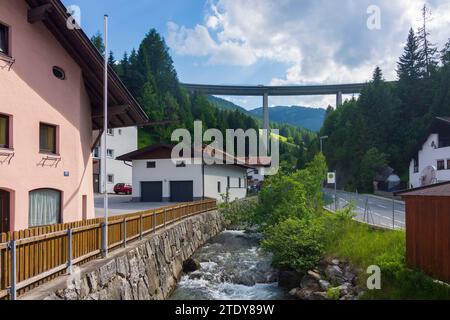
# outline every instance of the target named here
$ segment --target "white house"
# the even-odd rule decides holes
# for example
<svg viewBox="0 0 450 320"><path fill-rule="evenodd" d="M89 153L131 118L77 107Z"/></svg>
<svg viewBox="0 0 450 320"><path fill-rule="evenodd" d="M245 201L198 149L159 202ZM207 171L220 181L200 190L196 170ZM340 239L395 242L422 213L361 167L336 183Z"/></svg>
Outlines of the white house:
<svg viewBox="0 0 450 320"><path fill-rule="evenodd" d="M247 194L247 165L236 160L235 164L229 165L208 165L204 163L200 164L190 164L182 160L174 162L171 158L172 146L160 144L135 151L124 155L117 159L132 162L133 170L133 200L143 202L188 202L205 198L212 198L222 201L227 194L230 201L245 198Z"/></svg>
<svg viewBox="0 0 450 320"><path fill-rule="evenodd" d="M438 117L432 123L427 134L417 147L413 158L410 164L410 187L415 188L435 183L450 181L450 117Z"/></svg>
<svg viewBox="0 0 450 320"><path fill-rule="evenodd" d="M130 152L137 149L138 143L138 131L137 127L126 127L128 128L108 129L108 139L107 143L108 147L107 152L107 189L108 193L113 193L114 186L119 183L132 184L132 168L131 163L127 163L123 161L116 160L116 157ZM100 164L102 148L100 140L93 153L94 163L94 192L99 194L101 186L101 173ZM94 131L94 136L97 137L99 133Z"/></svg>
<svg viewBox="0 0 450 320"><path fill-rule="evenodd" d="M248 176L248 182L250 186L255 187L259 187L264 182L267 173L271 166L271 159L268 157L259 157L255 158L247 158L245 162L253 167L247 171Z"/></svg>

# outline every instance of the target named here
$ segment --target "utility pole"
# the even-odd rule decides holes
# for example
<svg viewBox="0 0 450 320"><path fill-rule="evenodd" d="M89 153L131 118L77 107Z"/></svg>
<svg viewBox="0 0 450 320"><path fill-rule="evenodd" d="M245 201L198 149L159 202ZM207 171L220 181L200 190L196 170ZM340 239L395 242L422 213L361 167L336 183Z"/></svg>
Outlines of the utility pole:
<svg viewBox="0 0 450 320"><path fill-rule="evenodd" d="M107 157L108 115L108 15L104 15L104 43L105 47L104 56L104 124L102 156L102 161L103 181L102 181L104 197L104 221L105 227L104 238L104 242L103 254L106 258L108 254L108 202L107 179Z"/></svg>

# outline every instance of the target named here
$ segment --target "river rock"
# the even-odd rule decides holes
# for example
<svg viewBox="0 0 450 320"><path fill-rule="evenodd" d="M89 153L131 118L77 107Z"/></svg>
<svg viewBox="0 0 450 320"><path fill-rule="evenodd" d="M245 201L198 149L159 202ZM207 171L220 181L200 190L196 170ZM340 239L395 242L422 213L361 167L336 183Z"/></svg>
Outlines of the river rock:
<svg viewBox="0 0 450 320"><path fill-rule="evenodd" d="M303 289L307 289L313 291L320 291L320 286L317 280L314 278L308 275L304 277L303 278L300 284L300 288Z"/></svg>
<svg viewBox="0 0 450 320"><path fill-rule="evenodd" d="M318 281L321 280L321 277L318 271L308 271L308 275Z"/></svg>
<svg viewBox="0 0 450 320"><path fill-rule="evenodd" d="M183 264L183 272L187 274L199 270L201 267L200 263L196 260L192 258L188 258Z"/></svg>
<svg viewBox="0 0 450 320"><path fill-rule="evenodd" d="M279 286L285 288L290 289L297 288L301 282L303 277L302 276L299 272L291 270L279 270L278 276Z"/></svg>
<svg viewBox="0 0 450 320"><path fill-rule="evenodd" d="M321 290L325 291L329 291L328 290L331 286L331 285L328 281L324 280L319 280L319 283Z"/></svg>
<svg viewBox="0 0 450 320"><path fill-rule="evenodd" d="M342 270L339 266L335 265L329 265L325 270L325 274L330 281L334 284L337 285L341 285L345 283L344 275Z"/></svg>

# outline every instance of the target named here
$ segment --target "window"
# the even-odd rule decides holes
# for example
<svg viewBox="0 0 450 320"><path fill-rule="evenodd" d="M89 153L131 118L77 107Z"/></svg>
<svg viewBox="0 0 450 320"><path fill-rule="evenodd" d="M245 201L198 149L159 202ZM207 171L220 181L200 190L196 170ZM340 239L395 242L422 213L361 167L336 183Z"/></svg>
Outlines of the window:
<svg viewBox="0 0 450 320"><path fill-rule="evenodd" d="M176 167L179 168L185 168L186 166L186 162L184 161L179 161L176 163Z"/></svg>
<svg viewBox="0 0 450 320"><path fill-rule="evenodd" d="M239 188L242 188L242 178L239 178Z"/></svg>
<svg viewBox="0 0 450 320"><path fill-rule="evenodd" d="M2 24L0 24L0 53L7 55L10 55L9 48L9 28L6 26Z"/></svg>
<svg viewBox="0 0 450 320"><path fill-rule="evenodd" d="M154 161L151 161L147 162L147 168L156 168L156 162Z"/></svg>
<svg viewBox="0 0 450 320"><path fill-rule="evenodd" d="M107 132L108 135L113 136L114 136L114 129L108 129Z"/></svg>
<svg viewBox="0 0 450 320"><path fill-rule="evenodd" d="M40 189L29 192L29 227L35 227L56 224L60 223L61 217L61 192L51 189Z"/></svg>
<svg viewBox="0 0 450 320"><path fill-rule="evenodd" d="M447 159L447 170L450 170L450 159Z"/></svg>
<svg viewBox="0 0 450 320"><path fill-rule="evenodd" d="M114 175L110 174L107 176L107 179L108 183L113 184L114 182Z"/></svg>
<svg viewBox="0 0 450 320"><path fill-rule="evenodd" d="M65 72L62 68L55 66L53 68L53 74L57 79L61 80L65 80L66 78Z"/></svg>
<svg viewBox="0 0 450 320"><path fill-rule="evenodd" d="M414 159L414 173L418 173L419 171L419 164L418 159Z"/></svg>
<svg viewBox="0 0 450 320"><path fill-rule="evenodd" d="M100 149L99 147L95 147L93 153L93 157L96 158L100 158Z"/></svg>
<svg viewBox="0 0 450 320"><path fill-rule="evenodd" d="M218 186L218 193L220 194L222 191L221 187L221 183L219 180L217 184Z"/></svg>
<svg viewBox="0 0 450 320"><path fill-rule="evenodd" d="M229 189L231 184L231 182L230 184L231 179L228 175L227 180L227 189Z"/></svg>
<svg viewBox="0 0 450 320"><path fill-rule="evenodd" d="M5 115L1 115L0 113L0 148L9 148L9 117Z"/></svg>
<svg viewBox="0 0 450 320"><path fill-rule="evenodd" d="M45 153L57 154L56 141L56 133L57 127L55 126L41 123L40 126L40 152Z"/></svg>
<svg viewBox="0 0 450 320"><path fill-rule="evenodd" d="M107 157L110 158L114 158L114 150L111 149L107 149Z"/></svg>
<svg viewBox="0 0 450 320"><path fill-rule="evenodd" d="M120 135L122 135L122 130L120 128L118 131L119 136Z"/></svg>
<svg viewBox="0 0 450 320"><path fill-rule="evenodd" d="M443 160L438 160L437 163L437 170L445 170L445 161Z"/></svg>

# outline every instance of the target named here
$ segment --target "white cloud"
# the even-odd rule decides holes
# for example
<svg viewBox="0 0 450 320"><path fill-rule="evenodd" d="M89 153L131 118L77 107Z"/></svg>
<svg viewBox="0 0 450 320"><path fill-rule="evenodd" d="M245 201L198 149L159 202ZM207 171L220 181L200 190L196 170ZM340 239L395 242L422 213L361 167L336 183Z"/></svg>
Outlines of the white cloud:
<svg viewBox="0 0 450 320"><path fill-rule="evenodd" d="M278 63L284 67L286 73L281 77L272 76L272 80L266 84L279 85L357 82L369 80L375 65L381 66L387 79L394 79L396 64L411 26L416 29L420 24L420 10L423 5L423 0L376 0L340 1L318 0L303 1L293 0L210 0L207 4L204 22L190 29L172 22L168 23L168 44L176 54L205 57L207 63L211 65L229 65L247 67L266 61ZM430 23L432 40L441 46L450 36L450 5L447 0L429 0L429 5L433 13L433 19ZM366 27L367 9L373 3L381 8L381 30L370 30Z"/></svg>

